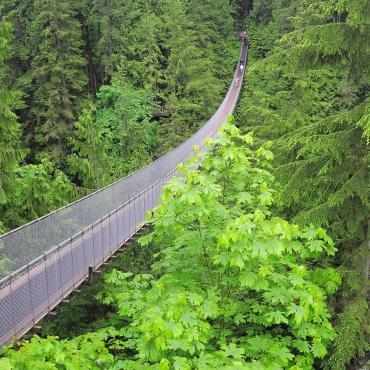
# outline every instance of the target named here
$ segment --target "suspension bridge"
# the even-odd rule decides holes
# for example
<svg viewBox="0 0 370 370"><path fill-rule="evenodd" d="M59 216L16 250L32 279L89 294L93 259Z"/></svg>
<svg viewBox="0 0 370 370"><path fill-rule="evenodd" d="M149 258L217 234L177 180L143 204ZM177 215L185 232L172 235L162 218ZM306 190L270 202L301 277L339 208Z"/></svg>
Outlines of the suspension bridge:
<svg viewBox="0 0 370 370"><path fill-rule="evenodd" d="M52 313L54 308L61 302L68 302L67 297L103 265L127 244L140 230L145 220L146 212L153 209L158 203L163 187L176 173L176 167L190 156L194 145L202 146L206 139L215 136L218 130L234 110L240 94L245 68L239 66L247 61L248 47L243 38L239 58L233 80L223 101L211 119L191 137L175 149L146 166L112 184L49 214L10 232L0 237L0 346L7 344L23 335L35 326L45 316Z"/></svg>

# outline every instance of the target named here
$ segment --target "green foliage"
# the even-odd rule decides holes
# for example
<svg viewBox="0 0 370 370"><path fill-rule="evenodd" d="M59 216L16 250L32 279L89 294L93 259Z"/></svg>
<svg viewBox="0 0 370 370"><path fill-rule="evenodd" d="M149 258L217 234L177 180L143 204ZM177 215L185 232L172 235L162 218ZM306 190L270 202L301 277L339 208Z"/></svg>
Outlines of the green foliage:
<svg viewBox="0 0 370 370"><path fill-rule="evenodd" d="M89 7L89 13L88 22L93 31L92 35L95 39L93 52L99 69L96 72L101 83L108 83L118 64L124 48L124 46L122 42L124 30L125 8L125 1L119 0L101 1L103 0L94 0L87 4Z"/></svg>
<svg viewBox="0 0 370 370"><path fill-rule="evenodd" d="M161 46L164 37L161 17L165 16L160 11L163 2L156 1L152 3L135 0L121 2L119 11L121 18L118 27L122 30L118 35L120 39L120 53L117 65L120 71L120 74L124 75L126 80L135 87L140 89L144 88L150 91L160 94L161 83L164 83L163 78L163 72L166 62L166 57L161 50Z"/></svg>
<svg viewBox="0 0 370 370"><path fill-rule="evenodd" d="M184 178L172 182L154 219L155 232L142 241L150 246L152 237L161 250L151 275L110 274L99 298L119 308L117 317L107 305L107 319L74 315L92 323L91 328L129 323L122 333L105 334L104 340L122 361L115 364L119 368L287 368L312 368L313 361L330 351L323 364L329 369L343 369L351 360L354 364L368 349L368 275L370 259L367 245L369 198L368 177L369 111L369 2L324 0L316 2L281 0L234 1L206 0L105 1L3 0L0 29L0 233L44 214L76 198L75 186L62 170L87 192L131 172L187 138L214 112L227 86L239 48L232 40L234 9L250 10L247 23L251 50L245 95L240 104L238 119L247 131L253 129L257 144L273 140L276 158L274 174L282 184L282 191L276 202L268 163L273 157L268 143L253 151L250 134L240 139L234 129L216 145L215 154L182 169ZM342 288L331 301L338 335L333 342L324 299L335 292L340 281L336 267L340 266L343 278ZM19 165L24 155L19 142L20 131L16 116L23 126L23 144L30 149L26 162ZM319 226L330 229L340 253L332 258L333 244ZM316 226L295 226L271 215L272 210L301 225L311 224ZM36 342L31 351L39 352L44 360L48 355L38 348L48 342ZM70 346L52 339L52 348ZM84 106L88 84L91 105ZM0 260L0 272L5 274L4 267L10 261Z"/></svg>
<svg viewBox="0 0 370 370"><path fill-rule="evenodd" d="M0 188L0 203L4 204L8 186L16 176L17 165L25 156L18 146L18 137L22 136L21 144L28 149L24 164L37 166L46 153L56 169L63 171L84 194L132 172L186 139L214 112L231 78L239 47L234 39L232 14L235 8L221 0L182 1L162 0L151 1L93 0L74 1L37 0L33 1L3 0L1 17L7 21L2 27L1 36L3 41L0 61L1 99L4 117L10 123L8 132L1 132L0 167L3 172ZM14 194L12 202L1 208L0 218L5 219L5 227L0 225L0 231L19 225L41 212L10 209L18 204ZM22 124L22 134L16 123L16 117L12 112L16 114ZM10 37L10 26L12 22L15 38ZM50 201L44 208L50 210L49 205L62 203ZM17 194L23 191L11 186Z"/></svg>
<svg viewBox="0 0 370 370"><path fill-rule="evenodd" d="M151 119L151 114L153 107L153 94L143 89L136 89L120 81L120 70L114 75L112 85L102 86L97 95L97 109L91 102L84 108L79 120L76 124L76 137L71 139L72 153L68 158L69 172L82 182L84 188L90 190L96 189L132 172L148 163L151 159L156 140L155 124Z"/></svg>
<svg viewBox="0 0 370 370"><path fill-rule="evenodd" d="M111 85L102 87L99 92L97 104L98 108L95 125L106 142L106 148L113 167L113 176L117 178L121 177L145 165L150 161L153 148L156 142L154 123L150 120L153 103L153 96L149 91L135 89L121 82L118 75L117 78Z"/></svg>
<svg viewBox="0 0 370 370"><path fill-rule="evenodd" d="M31 341L24 343L22 347L17 351L13 350L11 347L4 350L4 357L0 359L0 368L4 370L25 370L44 369L52 370L56 369L75 370L98 369L104 369L113 368L114 358L105 347L104 341L100 338L98 334L88 334L69 341L64 340L59 341L54 337L50 337L44 339L34 336Z"/></svg>
<svg viewBox="0 0 370 370"><path fill-rule="evenodd" d="M335 1L322 1L311 4L303 1L282 3L262 1L252 14L253 30L257 30L257 36L251 36L253 49L253 37L258 37L258 50L247 73L248 84L240 104L238 120L242 123L248 122L244 129L254 131L257 141L273 140L276 156L276 169L274 173L283 186L279 202L279 211L286 217L300 224L312 223L326 227L335 238L339 251L338 258L326 261L334 267L341 265L345 272L343 288L333 301L333 311L339 314L334 320L338 328L338 336L332 348L328 368L342 369L354 358L362 356L367 346L367 320L368 312L363 297L368 290L366 264L357 261L369 261L369 250L361 247L368 239L367 233L369 209L369 164L368 147L369 77L368 70L369 50L366 41L369 37L369 10L367 2ZM262 5L267 3L270 11L264 14ZM274 30L272 38L267 35L268 30ZM351 329L346 331L352 321ZM264 17L259 19L261 11Z"/></svg>
<svg viewBox="0 0 370 370"><path fill-rule="evenodd" d="M13 180L13 189L3 210L2 215L7 227L12 228L42 216L72 201L76 195L76 191L74 186L62 171L56 169L51 161L46 157L42 159L40 164L30 164L19 167L15 172L16 176Z"/></svg>
<svg viewBox="0 0 370 370"><path fill-rule="evenodd" d="M80 180L82 181L84 187L88 189L96 189L106 184L110 174L110 164L107 153L107 143L101 132L95 126L94 120L96 109L91 103L85 108L84 108L78 122L76 124L76 138L70 139L73 153L68 157L69 171Z"/></svg>
<svg viewBox="0 0 370 370"><path fill-rule="evenodd" d="M368 287L365 283L369 269L369 247L365 242L359 249L355 244L353 250L347 249L342 259L342 275L345 276L342 297L338 304L342 308L338 317L337 334L331 354L325 364L325 369L340 370L345 368L348 363L348 359L353 359L352 362L355 366L359 364L359 360L366 355L370 348L368 339L370 334L369 326L368 303L367 295L368 293Z"/></svg>
<svg viewBox="0 0 370 370"><path fill-rule="evenodd" d="M339 275L333 269L317 268L317 263L326 255L333 255L335 251L332 241L323 229L312 226L300 228L272 215L271 209L276 193L272 186L274 179L268 171L273 156L267 144L256 150L252 148L253 137L248 134L243 137L235 126L229 124L224 127L217 141L207 143L214 147L214 151L202 155L201 163L194 157L178 168L182 176L174 179L165 188L161 206L157 207L153 220L154 232L142 238L141 243L145 245L153 241L162 247L152 273L135 275L114 271L106 276L107 289L97 295L102 302L116 307L118 316L130 323L122 329L125 340L119 339L123 349L134 351L134 357L122 359L122 367L126 369L158 368L169 369L203 368L248 369L271 369L276 368L313 369L314 358L322 358L326 353L326 347L334 335L325 301L327 296L335 292L340 281ZM328 286L326 278L332 276L332 284Z"/></svg>
<svg viewBox="0 0 370 370"><path fill-rule="evenodd" d="M14 179L14 171L22 157L22 152L19 147L20 128L16 116L12 111L17 101L17 96L16 92L8 90L5 86L4 82L6 75L5 61L9 57L10 47L10 42L12 37L11 32L12 31L11 24L7 22L0 22L0 175L0 206L7 202L7 198L12 189L12 182ZM2 216L0 222L0 233L3 231Z"/></svg>
<svg viewBox="0 0 370 370"><path fill-rule="evenodd" d="M182 0L165 3L165 13L169 15L165 19L164 27L169 36L164 46L168 51L168 66L165 73L166 87L164 92L165 104L164 108L167 116L160 128L161 147L166 149L176 146L189 136L207 118L215 111L220 101L214 98L221 97L221 91L225 84L217 78L221 75L224 82L225 79L224 70L221 66L229 65L229 61L225 59L224 50L228 50L226 43L221 40L230 36L232 29L231 19L227 18L220 22L220 16L226 12L231 13L231 7L220 2L212 2L212 10L209 1L191 2L188 7ZM166 138L166 143L163 143L163 138Z"/></svg>
<svg viewBox="0 0 370 370"><path fill-rule="evenodd" d="M370 75L368 67L369 50L366 46L370 31L370 8L367 2L360 1L356 2L345 0L338 2L325 0L304 8L304 13L297 15L295 20L296 30L285 36L286 41L291 43L290 58L293 67L304 68L321 67L328 63L338 70L343 71L349 79L359 84L365 84L369 82Z"/></svg>
<svg viewBox="0 0 370 370"><path fill-rule="evenodd" d="M217 80L212 76L211 69L211 65L198 49L192 45L192 41L184 36L181 40L179 35L175 37L177 45L173 48L174 58L170 58L168 71L169 79L169 90L172 92L169 94L167 108L169 115L168 129L160 134L164 137L170 137L170 143L175 146L191 135L194 129L188 122L199 122L199 117L209 117L217 106L214 97L219 95L219 91L217 91ZM184 34L181 29L179 33ZM181 63L177 62L180 58Z"/></svg>
<svg viewBox="0 0 370 370"><path fill-rule="evenodd" d="M35 0L32 22L30 26L30 42L32 49L31 76L34 83L31 89L33 98L36 104L31 108L37 122L30 122L32 129L27 129L33 136L33 143L50 152L55 162L59 163L66 152L67 138L71 135L76 114L78 101L77 97L81 94L86 85L86 78L83 72L85 61L82 55L82 44L80 24L77 17L78 3L69 1L43 0Z"/></svg>
<svg viewBox="0 0 370 370"><path fill-rule="evenodd" d="M370 348L366 334L370 334L363 331L363 328L369 325L369 321L365 318L368 317L368 306L366 297L362 296L351 300L348 306L344 308L343 312L339 315L340 323L337 328L338 334L334 344L334 350L326 365L326 369L335 370L345 369L349 359L357 357L365 357L366 353Z"/></svg>
<svg viewBox="0 0 370 370"><path fill-rule="evenodd" d="M20 162L24 155L24 151L20 146L19 140L20 130L16 115L11 111L19 106L19 93L6 89L5 77L6 69L4 64L6 59L10 57L11 24L4 22L0 24L0 81L4 83L0 89L0 170L1 174L0 183L0 233L38 217L72 200L75 194L74 187L65 175L60 171L55 169L50 161L45 157L40 164L32 164L20 166ZM1 263L5 263L4 258Z"/></svg>

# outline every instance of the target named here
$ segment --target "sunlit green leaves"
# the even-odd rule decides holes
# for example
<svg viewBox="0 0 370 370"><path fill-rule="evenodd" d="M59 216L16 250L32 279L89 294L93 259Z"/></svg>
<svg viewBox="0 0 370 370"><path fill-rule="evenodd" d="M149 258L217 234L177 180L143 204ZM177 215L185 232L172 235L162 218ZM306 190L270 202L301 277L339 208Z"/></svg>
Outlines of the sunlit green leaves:
<svg viewBox="0 0 370 370"><path fill-rule="evenodd" d="M150 361L160 367L209 368L241 369L258 368L268 369L287 368L297 362L311 364L313 358L323 355L319 348L311 349L309 337L325 345L333 335L320 279L325 274L305 263L305 259L314 260L331 249L331 241L323 230L314 227L300 228L272 215L269 207L275 195L272 185L273 177L264 169L267 153L239 146L242 141L238 129L229 123L222 131L211 152L203 154L198 166L193 158L181 168L182 177L172 179L163 192L162 202L150 220L155 230L140 240L144 246L154 242L162 248L153 267L157 275L148 279L113 272L105 278L113 285L109 291L100 294L100 299L117 307L119 315L129 320L129 326L134 338L132 342L141 362ZM329 289L332 294L336 287L330 285ZM228 338L235 339L231 344ZM251 135L248 141L252 144Z"/></svg>
<svg viewBox="0 0 370 370"><path fill-rule="evenodd" d="M311 348L312 351L315 357L322 358L326 355L327 351L325 347L322 343L318 342L319 343L314 343Z"/></svg>
<svg viewBox="0 0 370 370"><path fill-rule="evenodd" d="M69 341L67 340L58 341L56 337L50 337L46 339L42 339L36 336L29 342L25 342L20 350L5 349L6 358L0 359L0 364L1 368L12 370L19 369L29 370L34 369L63 369L67 370L104 369L111 368L114 363L114 356L107 351L104 343L97 334L88 334Z"/></svg>

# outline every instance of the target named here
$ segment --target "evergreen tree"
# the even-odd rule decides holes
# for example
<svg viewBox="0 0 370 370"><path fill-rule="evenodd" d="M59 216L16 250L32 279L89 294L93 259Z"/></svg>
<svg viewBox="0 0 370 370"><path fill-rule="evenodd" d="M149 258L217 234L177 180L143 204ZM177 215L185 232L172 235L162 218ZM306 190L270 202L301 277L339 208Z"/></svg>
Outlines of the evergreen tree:
<svg viewBox="0 0 370 370"><path fill-rule="evenodd" d="M94 52L96 60L95 65L98 67L96 71L99 81L98 85L108 83L120 60L123 50L123 34L128 31L124 29L124 21L127 16L125 9L125 1L121 0L92 0L90 4L89 20L90 28L93 32L94 48Z"/></svg>
<svg viewBox="0 0 370 370"><path fill-rule="evenodd" d="M192 29L195 30L197 47L201 48L206 58L212 62L211 72L218 80L217 85L222 86L225 92L229 86L235 66L235 61L238 58L240 45L238 40L235 36L234 21L231 15L233 11L233 7L229 3L219 0L204 0L200 1L191 1L189 5L189 16L193 23Z"/></svg>
<svg viewBox="0 0 370 370"><path fill-rule="evenodd" d="M261 140L274 139L277 154L276 173L283 186L281 201L281 213L301 224L309 222L327 227L335 237L340 251L338 260L327 262L343 270L344 284L333 308L339 312L338 337L327 365L328 369L344 369L353 357L363 356L368 347L366 338L368 310L366 299L368 288L367 279L370 257L367 245L369 199L368 156L369 72L368 68L369 52L365 42L369 37L368 5L363 3L353 6L352 2L335 3L330 1L309 5L303 2L288 2L282 9L272 2L271 14L263 20L259 42L268 47L256 57L268 56L251 66L247 75L247 86L240 110L240 122L248 122L248 128L253 129ZM265 34L264 24L273 16L266 29L273 29L275 35L285 35L279 42L272 42Z"/></svg>
<svg viewBox="0 0 370 370"><path fill-rule="evenodd" d="M130 6L130 10L129 15L125 21L126 31L123 36L122 43L124 51L120 63L120 71L132 85L138 88L144 88L152 91L161 96L164 80L164 69L166 64L165 57L162 52L161 47L163 31L163 26L160 16L156 15L151 8L147 9L141 7L139 2L135 1Z"/></svg>
<svg viewBox="0 0 370 370"><path fill-rule="evenodd" d="M91 103L83 109L76 126L75 138L71 138L72 151L73 153L68 157L69 171L71 174L80 180L85 188L91 190L95 190L107 184L110 177L110 163L107 154L107 146L104 138L101 132L95 126L95 117L96 109Z"/></svg>
<svg viewBox="0 0 370 370"><path fill-rule="evenodd" d="M5 62L11 55L11 47L10 42L12 37L11 32L12 28L9 22L1 22L0 27L0 142L0 230L2 232L19 226L59 207L74 199L75 195L74 187L63 173L55 169L50 161L43 159L41 164L35 165L19 165L26 152L21 148L19 140L21 132L16 115L11 111L23 106L19 100L19 93L6 88L9 82L7 73L9 69Z"/></svg>
<svg viewBox="0 0 370 370"><path fill-rule="evenodd" d="M67 141L73 130L73 125L78 109L78 104L86 84L86 78L84 69L85 63L82 53L81 25L77 17L78 3L67 1L45 0L35 0L33 17L30 29L30 41L32 49L32 65L33 97L34 105L31 110L34 116L35 123L32 123L32 146L36 146L37 150L46 150L52 154L53 160L60 163L67 150Z"/></svg>
<svg viewBox="0 0 370 370"><path fill-rule="evenodd" d="M23 93L23 98L26 98L30 88L30 65L31 49L29 41L29 29L31 21L31 17L33 12L33 0L18 0L14 1L10 0L4 0L0 11L5 19L13 25L13 37L11 45L12 52L7 61L8 69L7 83L12 86L16 86L16 89ZM27 118L27 114L22 114L26 112L26 109L21 109L19 115L22 122Z"/></svg>
<svg viewBox="0 0 370 370"><path fill-rule="evenodd" d="M5 223L8 229L13 229L28 222L38 218L75 200L77 191L75 187L64 173L55 167L54 163L50 159L48 155L43 154L40 159L40 163L23 165L17 168L16 175L12 182L13 191L9 195L7 203L3 213Z"/></svg>
<svg viewBox="0 0 370 370"><path fill-rule="evenodd" d="M2 222L4 219L2 209L8 200L9 193L14 190L13 183L15 175L15 171L22 157L22 152L19 145L20 128L16 116L12 110L15 106L17 101L17 95L15 91L8 90L5 86L6 70L5 63L10 54L10 44L12 37L12 28L10 23L2 21L0 24L0 176L0 233L4 230Z"/></svg>
<svg viewBox="0 0 370 370"><path fill-rule="evenodd" d="M212 59L208 58L204 50L197 45L197 36L193 29L193 23L187 12L187 7L181 0L165 3L165 11L166 17L164 25L168 37L165 46L169 55L165 78L167 86L165 90L165 108L168 119L164 121L160 133L160 137L166 137L166 144L162 143L162 150L174 147L193 133L207 117L211 115L218 103L216 99L220 93L220 87L213 73Z"/></svg>

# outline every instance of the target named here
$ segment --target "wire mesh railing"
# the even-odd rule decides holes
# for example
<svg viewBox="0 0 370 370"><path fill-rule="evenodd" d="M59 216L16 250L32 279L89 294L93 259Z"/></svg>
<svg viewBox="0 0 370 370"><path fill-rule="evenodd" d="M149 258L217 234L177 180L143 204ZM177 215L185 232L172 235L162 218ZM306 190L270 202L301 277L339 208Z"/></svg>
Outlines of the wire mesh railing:
<svg viewBox="0 0 370 370"><path fill-rule="evenodd" d="M8 233L0 236L0 259L2 268L0 274L0 346L24 334L86 279L89 268L97 268L139 229L145 218L147 211L152 209L158 204L163 185L176 174L176 166L190 156L194 145L202 146L206 138L214 136L219 128L234 110L240 93L244 70L240 69L240 60L246 59L248 47L242 42L241 55L233 80L223 101L214 115L203 127L190 138L175 149L148 165L120 180L71 204Z"/></svg>

